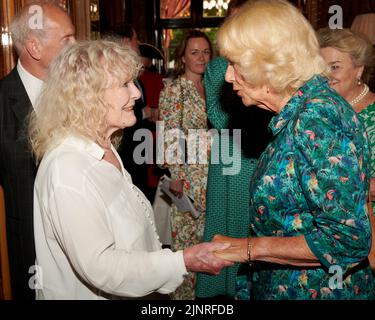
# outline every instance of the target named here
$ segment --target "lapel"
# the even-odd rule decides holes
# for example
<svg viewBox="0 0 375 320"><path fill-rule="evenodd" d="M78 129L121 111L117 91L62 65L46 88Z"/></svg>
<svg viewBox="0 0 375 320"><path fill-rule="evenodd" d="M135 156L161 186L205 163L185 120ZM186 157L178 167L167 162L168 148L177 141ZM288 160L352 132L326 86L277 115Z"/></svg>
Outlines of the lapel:
<svg viewBox="0 0 375 320"><path fill-rule="evenodd" d="M28 96L25 88L20 78L16 68L15 67L9 75L9 85L8 102L10 107L16 116L18 122L23 124L30 111L32 107Z"/></svg>

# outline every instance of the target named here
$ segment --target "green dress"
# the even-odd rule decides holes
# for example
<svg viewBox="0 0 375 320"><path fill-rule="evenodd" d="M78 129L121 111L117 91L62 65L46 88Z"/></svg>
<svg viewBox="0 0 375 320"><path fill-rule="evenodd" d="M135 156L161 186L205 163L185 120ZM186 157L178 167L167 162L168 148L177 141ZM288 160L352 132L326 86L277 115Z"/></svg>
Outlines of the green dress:
<svg viewBox="0 0 375 320"><path fill-rule="evenodd" d="M222 234L234 237L247 237L249 233L249 181L256 165L257 160L253 158L247 158L232 136L225 134L220 134L222 129L230 128L230 116L222 107L220 98L222 87L225 81L224 77L227 66L227 62L224 58L220 57L211 61L207 66L204 78L206 97L207 116L210 122L219 134L215 135L213 145L222 146L229 145L229 150L235 149L239 156L240 171L233 175L224 175L222 170L229 169L233 165L226 165L222 162L215 164L210 161L207 185L207 199L206 218L203 241L211 241L215 234ZM247 273L237 276L239 264L223 269L219 275L215 277L200 273L197 274L196 296L200 298L207 298L221 295L238 299L249 299ZM264 125L266 131L267 124ZM247 142L242 140L242 144Z"/></svg>
<svg viewBox="0 0 375 320"><path fill-rule="evenodd" d="M252 293L255 299L265 300L298 299L304 300L323 299L374 299L374 280L367 258L371 245L371 226L368 218L367 203L370 172L370 156L368 142L364 127L354 111L346 101L328 86L328 81L320 76L315 76L299 89L277 116L271 120L270 125L274 138L260 158L250 186L250 225L252 235L258 237L286 237L303 236L310 249L319 260L323 267L299 267L267 263L256 263L252 283Z"/></svg>
<svg viewBox="0 0 375 320"><path fill-rule="evenodd" d="M363 122L365 126L368 136L369 143L371 155L371 177L375 179L375 102L374 102L358 113L359 116ZM373 208L375 208L375 199L372 199L373 204Z"/></svg>

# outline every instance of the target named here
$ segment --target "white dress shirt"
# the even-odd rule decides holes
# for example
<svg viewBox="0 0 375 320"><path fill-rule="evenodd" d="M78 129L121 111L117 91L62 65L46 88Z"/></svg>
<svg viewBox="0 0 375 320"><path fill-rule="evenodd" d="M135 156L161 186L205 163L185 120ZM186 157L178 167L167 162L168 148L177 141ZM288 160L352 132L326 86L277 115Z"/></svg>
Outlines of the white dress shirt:
<svg viewBox="0 0 375 320"><path fill-rule="evenodd" d="M156 232L151 204L137 187L132 184L131 178L122 165L122 173L113 165L103 159L104 151L99 145L76 137L69 137L54 149L46 154L41 162L36 178L34 190L34 221L37 263L41 271L37 299L98 299L125 297L141 297L156 291L163 294L172 292L183 282L183 275L187 273L184 262L182 251L173 252L168 249L162 249ZM117 158L122 163L115 149L111 147Z"/></svg>
<svg viewBox="0 0 375 320"><path fill-rule="evenodd" d="M43 81L29 73L22 65L19 59L17 65L17 70L22 82L24 86L31 103L35 111L36 102L41 90L44 83Z"/></svg>

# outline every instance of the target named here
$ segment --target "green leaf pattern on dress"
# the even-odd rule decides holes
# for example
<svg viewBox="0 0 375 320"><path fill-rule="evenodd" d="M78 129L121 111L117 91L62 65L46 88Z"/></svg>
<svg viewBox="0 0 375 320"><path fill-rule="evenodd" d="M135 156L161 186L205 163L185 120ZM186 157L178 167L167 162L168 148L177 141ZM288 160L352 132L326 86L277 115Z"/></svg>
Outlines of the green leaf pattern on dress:
<svg viewBox="0 0 375 320"><path fill-rule="evenodd" d="M329 88L327 80L320 76L315 76L296 92L280 113L271 120L269 128L273 131L273 139L261 157L251 183L250 224L251 233L257 236L280 237L304 236L310 249L322 263L322 267L314 268L301 268L262 263L258 264L253 275L253 291L255 299L363 299L374 298L374 279L366 261L371 243L371 232L366 204L368 193L370 170L370 159L367 136L363 125L350 105L333 90ZM330 280L333 275L329 273L330 266L339 266L344 274L342 290L330 286Z"/></svg>

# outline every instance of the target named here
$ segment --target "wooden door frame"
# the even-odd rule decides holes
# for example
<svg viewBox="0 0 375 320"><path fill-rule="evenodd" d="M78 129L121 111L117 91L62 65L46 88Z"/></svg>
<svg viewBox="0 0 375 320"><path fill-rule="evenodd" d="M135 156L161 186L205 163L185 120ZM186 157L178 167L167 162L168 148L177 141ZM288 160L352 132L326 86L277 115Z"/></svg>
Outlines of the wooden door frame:
<svg viewBox="0 0 375 320"><path fill-rule="evenodd" d="M5 300L10 300L12 297L10 277L9 263L7 246L6 227L5 206L3 190L0 185L0 267L1 275L0 273L1 280L1 284L0 288L1 292L1 298Z"/></svg>

